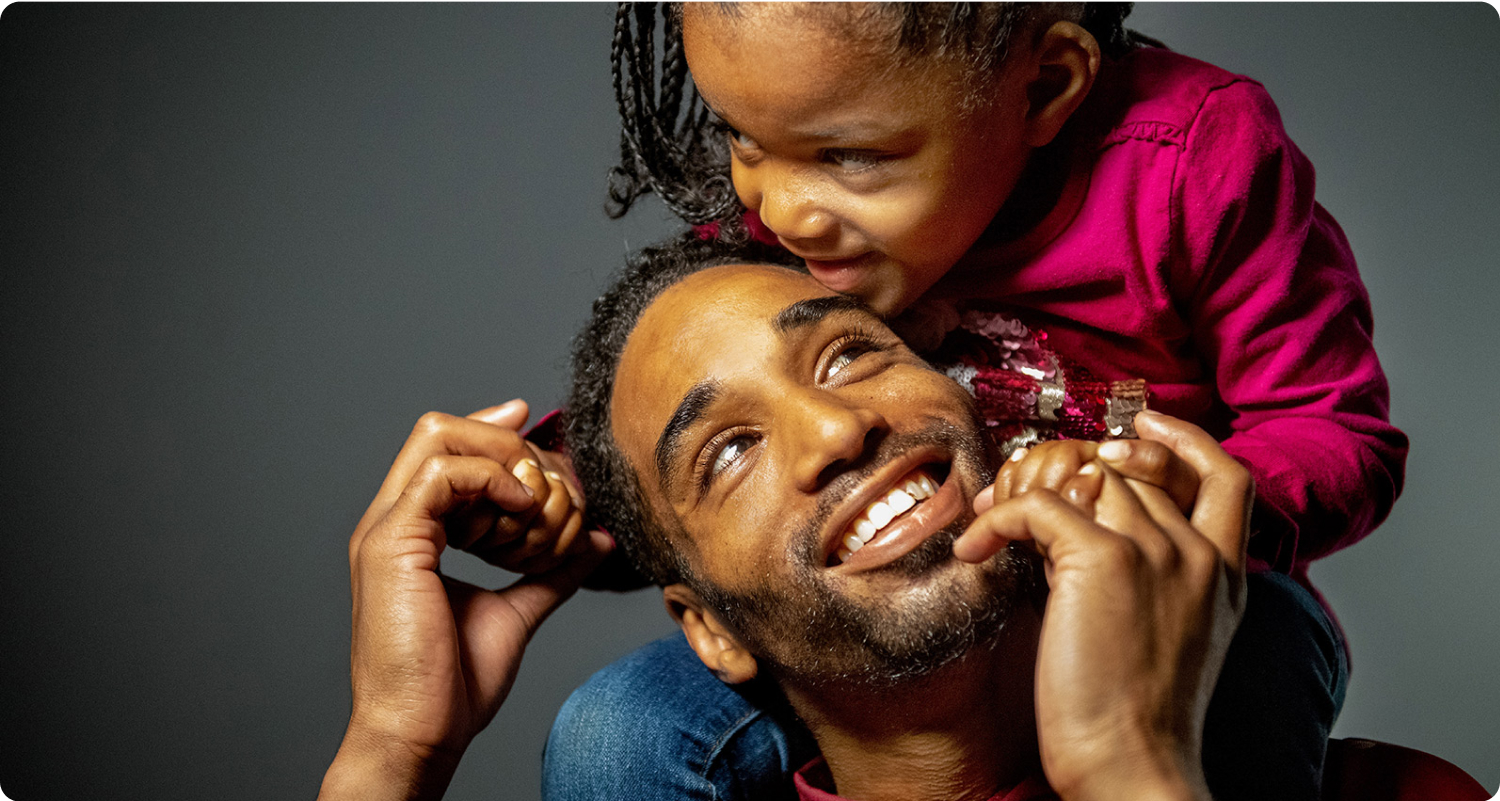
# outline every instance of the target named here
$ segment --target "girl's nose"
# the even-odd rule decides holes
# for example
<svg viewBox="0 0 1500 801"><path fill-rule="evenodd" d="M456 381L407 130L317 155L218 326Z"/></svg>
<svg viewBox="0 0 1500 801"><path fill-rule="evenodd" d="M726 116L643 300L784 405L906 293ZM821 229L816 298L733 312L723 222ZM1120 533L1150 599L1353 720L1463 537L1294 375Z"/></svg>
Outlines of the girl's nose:
<svg viewBox="0 0 1500 801"><path fill-rule="evenodd" d="M795 436L789 439L799 451L793 460L793 480L798 490L807 493L814 493L843 472L861 464L874 450L890 428L882 414L866 406L848 402L826 391L815 389L803 394L800 398L787 397L787 412L794 415Z"/></svg>
<svg viewBox="0 0 1500 801"><path fill-rule="evenodd" d="M768 165L743 171L734 178L742 200L749 209L757 212L762 222L785 243L794 246L798 243L809 245L836 232L836 220L822 205L813 182L793 175L790 170Z"/></svg>

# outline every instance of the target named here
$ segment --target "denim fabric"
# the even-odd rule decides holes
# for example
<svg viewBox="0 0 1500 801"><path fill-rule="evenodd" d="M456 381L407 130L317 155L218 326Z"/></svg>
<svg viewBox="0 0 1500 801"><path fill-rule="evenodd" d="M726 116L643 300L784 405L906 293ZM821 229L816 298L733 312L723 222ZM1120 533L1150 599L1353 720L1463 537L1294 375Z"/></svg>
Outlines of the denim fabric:
<svg viewBox="0 0 1500 801"><path fill-rule="evenodd" d="M730 688L708 672L679 633L647 645L598 672L568 699L554 723L544 756L543 797L547 801L602 801L606 799L707 799L747 801L795 799L790 775L818 753L807 731L791 717L775 688L756 683ZM1247 611L1233 641L1211 703L1205 730L1204 765L1216 801L1316 801L1328 735L1343 701L1348 672L1340 634L1312 595L1289 577L1268 573L1249 576Z"/></svg>
<svg viewBox="0 0 1500 801"><path fill-rule="evenodd" d="M810 734L794 719L777 689L760 679L736 687L724 684L704 666L679 633L647 645L598 672L566 701L555 720L544 754L542 796L549 801L595 799L796 800L791 774L818 755Z"/></svg>
<svg viewBox="0 0 1500 801"><path fill-rule="evenodd" d="M1204 769L1215 801L1263 801L1267 799L1318 801L1328 737L1345 699L1349 670L1342 634L1312 594L1287 575L1277 573L1250 574L1246 612L1229 650L1206 717L1204 740Z"/></svg>

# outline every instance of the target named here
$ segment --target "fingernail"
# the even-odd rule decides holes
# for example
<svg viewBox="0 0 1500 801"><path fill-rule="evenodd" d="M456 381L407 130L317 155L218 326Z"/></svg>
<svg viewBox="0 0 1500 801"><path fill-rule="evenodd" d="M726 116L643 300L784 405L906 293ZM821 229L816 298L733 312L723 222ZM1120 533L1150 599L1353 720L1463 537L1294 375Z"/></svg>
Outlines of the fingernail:
<svg viewBox="0 0 1500 801"><path fill-rule="evenodd" d="M1016 462L1022 460L1028 452L1028 449L1022 447L1016 449L1009 458L1009 461Z"/></svg>
<svg viewBox="0 0 1500 801"><path fill-rule="evenodd" d="M1129 455L1131 448L1128 442L1120 440L1112 440L1100 444L1097 450L1098 457L1108 461L1122 461Z"/></svg>
<svg viewBox="0 0 1500 801"><path fill-rule="evenodd" d="M1083 476L1093 475L1100 471L1099 465L1095 462L1091 461L1079 469L1078 475Z"/></svg>
<svg viewBox="0 0 1500 801"><path fill-rule="evenodd" d="M514 476L521 481L528 495L534 498L536 493L534 489L527 483L530 474L539 474L542 472L538 463L529 458L519 461L512 471Z"/></svg>
<svg viewBox="0 0 1500 801"><path fill-rule="evenodd" d="M545 476L550 479L556 481L562 481L563 479L561 475L554 471L546 471Z"/></svg>
<svg viewBox="0 0 1500 801"><path fill-rule="evenodd" d="M976 513L981 513L994 505L994 486L992 485L980 491L974 499L972 505Z"/></svg>

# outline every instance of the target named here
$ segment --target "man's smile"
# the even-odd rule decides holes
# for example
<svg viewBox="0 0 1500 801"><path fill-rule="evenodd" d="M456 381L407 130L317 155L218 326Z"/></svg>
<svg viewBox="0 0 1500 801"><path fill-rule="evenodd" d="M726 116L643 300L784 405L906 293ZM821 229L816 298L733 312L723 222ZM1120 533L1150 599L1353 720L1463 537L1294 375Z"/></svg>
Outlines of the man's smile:
<svg viewBox="0 0 1500 801"><path fill-rule="evenodd" d="M880 568L903 557L932 535L950 524L964 511L965 501L957 481L951 479L951 455L935 445L923 445L900 454L878 469L843 500L829 519L823 533L825 565L843 574Z"/></svg>

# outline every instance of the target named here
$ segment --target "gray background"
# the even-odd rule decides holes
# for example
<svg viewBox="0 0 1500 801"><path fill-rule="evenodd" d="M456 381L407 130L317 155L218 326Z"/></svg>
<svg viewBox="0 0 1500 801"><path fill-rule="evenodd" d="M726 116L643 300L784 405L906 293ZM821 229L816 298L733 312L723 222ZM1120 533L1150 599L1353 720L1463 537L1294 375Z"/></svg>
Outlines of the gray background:
<svg viewBox="0 0 1500 801"><path fill-rule="evenodd" d="M603 280L626 253L672 227L654 205L618 224L602 216L603 182L618 136L607 66L610 6L19 6L0 17L0 376L0 547L0 785L11 798L310 798L338 742L348 712L346 538L416 416L429 409L464 412L522 394L543 410L558 400L566 342ZM1375 737L1437 752L1500 787L1500 696L1494 674L1500 634L1491 587L1500 567L1496 343L1500 16L1478 5L1140 6L1131 23L1185 52L1262 79L1280 105L1288 129L1319 168L1319 196L1348 232L1374 300L1380 350L1392 383L1394 418L1413 438L1406 492L1389 522L1365 543L1314 568L1353 640L1354 675L1339 735ZM569 690L600 666L670 626L653 592L622 596L584 594L559 612L534 641L510 702L473 748L453 784L451 798L536 798L538 753L553 712ZM468 563L463 570L493 585L504 579Z"/></svg>

